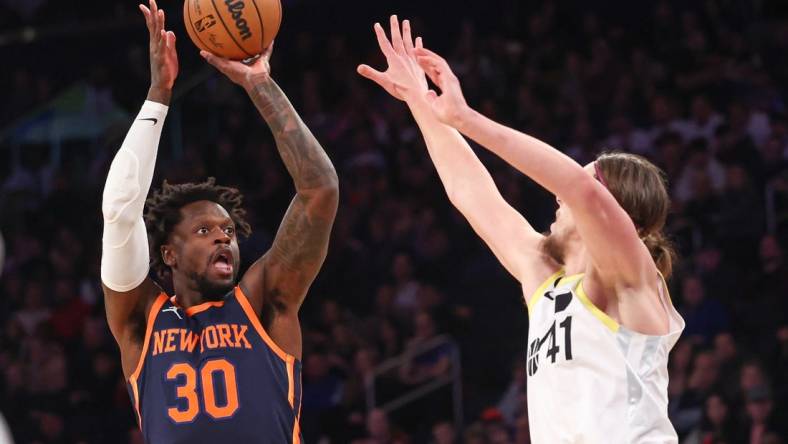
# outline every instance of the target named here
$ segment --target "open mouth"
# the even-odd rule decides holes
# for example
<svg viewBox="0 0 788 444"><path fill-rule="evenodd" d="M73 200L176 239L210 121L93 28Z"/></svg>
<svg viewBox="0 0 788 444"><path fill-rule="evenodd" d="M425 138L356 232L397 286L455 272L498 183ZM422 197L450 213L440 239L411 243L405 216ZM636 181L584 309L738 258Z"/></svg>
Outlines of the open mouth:
<svg viewBox="0 0 788 444"><path fill-rule="evenodd" d="M213 268L221 274L226 275L232 276L234 265L232 256L229 251L220 251L214 255L213 259L211 263Z"/></svg>

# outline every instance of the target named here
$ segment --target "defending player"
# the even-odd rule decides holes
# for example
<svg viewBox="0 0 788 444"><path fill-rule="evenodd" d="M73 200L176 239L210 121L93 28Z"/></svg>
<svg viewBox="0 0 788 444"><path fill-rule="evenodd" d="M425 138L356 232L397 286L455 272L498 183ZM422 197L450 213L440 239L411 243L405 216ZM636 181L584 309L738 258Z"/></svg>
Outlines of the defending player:
<svg viewBox="0 0 788 444"><path fill-rule="evenodd" d="M148 212L143 222L143 207L153 175L157 147L178 68L174 33L165 30L165 14L150 0L150 8L140 5L150 33L151 83L148 97L111 165L103 195L104 232L101 271L108 322L121 351L122 366L142 432L147 443L274 443L299 442L301 332L297 312L324 259L338 201L337 177L331 162L269 74L270 48L250 66L203 54L206 59L236 83L244 87L273 132L281 156L294 181L297 192L283 220L270 250L255 262L238 282L239 254L237 235L248 235L250 229L243 217L240 193L235 189L215 185L213 181L176 185L166 184L148 200ZM157 270L170 269L175 295L169 298L148 275L151 257ZM149 255L149 237L153 255Z"/></svg>
<svg viewBox="0 0 788 444"><path fill-rule="evenodd" d="M534 443L677 443L677 436L667 416L668 355L685 324L671 304L663 278L671 273L671 249L662 234L669 203L660 171L643 158L626 154L605 154L584 168L565 155L541 141L491 121L466 105L457 79L444 59L423 48L418 38L414 47L408 22L404 21L402 35L396 17L391 18L391 42L378 23L374 27L389 68L381 73L363 64L358 72L385 88L389 93L407 103L422 132L430 154L452 203L460 210L509 272L521 282L529 313L528 378L528 407L531 435ZM539 235L522 216L505 202L490 176L461 134L478 142L557 196L559 206L549 234ZM442 92L428 91L424 71Z"/></svg>

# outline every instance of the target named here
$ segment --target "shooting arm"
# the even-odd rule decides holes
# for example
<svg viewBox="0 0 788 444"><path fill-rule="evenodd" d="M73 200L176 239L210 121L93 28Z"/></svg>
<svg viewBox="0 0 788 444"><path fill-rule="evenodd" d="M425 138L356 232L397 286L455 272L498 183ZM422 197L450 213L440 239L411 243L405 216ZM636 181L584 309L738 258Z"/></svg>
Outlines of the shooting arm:
<svg viewBox="0 0 788 444"><path fill-rule="evenodd" d="M339 193L337 174L327 154L301 119L283 92L267 73L255 77L247 88L248 94L272 131L281 157L295 184L296 194L279 228L270 251L261 259L265 270L265 294L280 298L286 307L297 309L301 305L309 287L315 278L326 256L330 233L337 210Z"/></svg>

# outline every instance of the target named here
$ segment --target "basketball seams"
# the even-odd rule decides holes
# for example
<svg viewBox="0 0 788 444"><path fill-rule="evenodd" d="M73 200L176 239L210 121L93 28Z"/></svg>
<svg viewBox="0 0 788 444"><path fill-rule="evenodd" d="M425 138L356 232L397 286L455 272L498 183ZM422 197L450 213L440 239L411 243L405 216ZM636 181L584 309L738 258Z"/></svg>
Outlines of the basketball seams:
<svg viewBox="0 0 788 444"><path fill-rule="evenodd" d="M210 46L205 44L201 37L199 33L194 26L191 14L191 3L187 0L186 3L187 16L189 24L191 27L196 37L203 46L199 49L210 51Z"/></svg>
<svg viewBox="0 0 788 444"><path fill-rule="evenodd" d="M265 40L265 28L263 22L262 16L256 1L252 0L251 2L255 8L260 26L261 41L261 45ZM265 47L262 47L260 51L265 50Z"/></svg>
<svg viewBox="0 0 788 444"><path fill-rule="evenodd" d="M250 57L254 57L254 54L250 54L235 38L229 27L226 24L223 18L221 13L215 3L215 0L211 0L211 4L212 4L217 15L220 21L225 29L227 34L230 38L243 53Z"/></svg>

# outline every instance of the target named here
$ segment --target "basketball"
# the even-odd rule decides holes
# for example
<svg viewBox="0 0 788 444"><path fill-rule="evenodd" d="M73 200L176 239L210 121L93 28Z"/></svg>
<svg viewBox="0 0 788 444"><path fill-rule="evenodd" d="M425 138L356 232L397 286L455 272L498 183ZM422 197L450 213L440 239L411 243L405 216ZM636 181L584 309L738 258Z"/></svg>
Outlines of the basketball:
<svg viewBox="0 0 788 444"><path fill-rule="evenodd" d="M186 0L184 4L184 20L187 31L191 39L198 48L208 51L218 56L235 60L243 60L259 55L272 42L279 30L282 17L282 6L280 0Z"/></svg>

